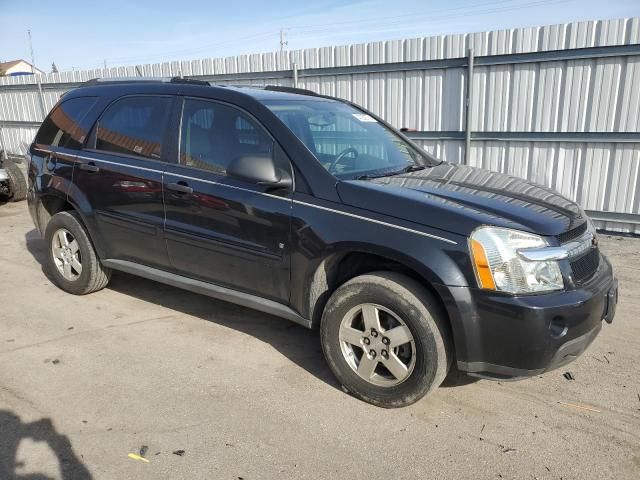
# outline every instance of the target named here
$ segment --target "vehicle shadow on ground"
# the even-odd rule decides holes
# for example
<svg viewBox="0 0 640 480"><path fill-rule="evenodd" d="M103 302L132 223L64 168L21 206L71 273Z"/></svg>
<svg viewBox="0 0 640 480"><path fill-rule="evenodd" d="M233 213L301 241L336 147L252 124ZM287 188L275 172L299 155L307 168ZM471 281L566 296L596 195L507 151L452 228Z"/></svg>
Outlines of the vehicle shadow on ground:
<svg viewBox="0 0 640 480"><path fill-rule="evenodd" d="M63 480L91 480L92 476L87 468L80 460L75 453L68 437L57 432L49 418L45 418L31 423L25 423L11 411L0 409L0 479L29 480L46 480L52 478L47 475L36 473L17 474L17 470L24 466L17 458L18 448L23 440L28 439L34 442L44 442L54 454L58 462L60 474Z"/></svg>
<svg viewBox="0 0 640 480"><path fill-rule="evenodd" d="M169 309L200 318L249 335L269 344L283 355L320 380L340 390L340 385L331 372L324 358L318 333L284 319L233 304L190 292L132 275L116 272L113 276L107 288ZM43 272L49 280L53 281L46 267L44 243L35 229L25 235L27 249L40 264ZM454 366L442 386L446 388L468 385L478 380L460 373Z"/></svg>

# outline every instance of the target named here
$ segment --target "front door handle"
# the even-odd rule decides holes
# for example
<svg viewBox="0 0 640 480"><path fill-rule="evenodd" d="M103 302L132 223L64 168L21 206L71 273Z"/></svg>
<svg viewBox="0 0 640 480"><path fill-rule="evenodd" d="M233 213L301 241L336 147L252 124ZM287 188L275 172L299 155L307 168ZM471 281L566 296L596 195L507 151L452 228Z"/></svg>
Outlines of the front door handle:
<svg viewBox="0 0 640 480"><path fill-rule="evenodd" d="M90 163L81 163L79 167L81 170L86 171L90 173L94 173L99 172L100 169L92 162L88 162Z"/></svg>
<svg viewBox="0 0 640 480"><path fill-rule="evenodd" d="M175 191L182 194L192 194L193 192L193 188L189 187L187 183L185 182L180 182L176 183L169 183L166 185L169 190Z"/></svg>

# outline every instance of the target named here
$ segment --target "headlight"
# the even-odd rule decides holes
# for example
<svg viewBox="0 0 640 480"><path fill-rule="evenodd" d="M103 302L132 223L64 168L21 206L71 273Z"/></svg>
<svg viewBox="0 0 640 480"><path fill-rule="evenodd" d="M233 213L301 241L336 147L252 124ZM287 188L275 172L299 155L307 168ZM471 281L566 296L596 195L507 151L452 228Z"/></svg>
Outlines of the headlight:
<svg viewBox="0 0 640 480"><path fill-rule="evenodd" d="M564 283L560 269L556 261L527 261L518 254L518 250L532 248L543 248L548 246L547 242L541 237L537 235L505 228L491 227L480 227L473 232L470 238L470 250L476 276L480 288L518 294L545 292L564 289Z"/></svg>

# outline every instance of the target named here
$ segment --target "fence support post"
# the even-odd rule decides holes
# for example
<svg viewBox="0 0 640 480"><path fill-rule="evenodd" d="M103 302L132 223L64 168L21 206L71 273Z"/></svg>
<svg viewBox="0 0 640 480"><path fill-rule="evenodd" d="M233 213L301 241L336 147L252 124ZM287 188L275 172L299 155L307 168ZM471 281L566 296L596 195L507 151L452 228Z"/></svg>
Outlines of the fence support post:
<svg viewBox="0 0 640 480"><path fill-rule="evenodd" d="M471 115L472 110L473 88L474 55L473 48L469 48L468 53L467 85L466 91L465 114L465 137L464 164L468 165L470 161L470 152L472 120Z"/></svg>
<svg viewBox="0 0 640 480"><path fill-rule="evenodd" d="M297 63L294 62L293 65L293 86L294 88L298 88L298 68Z"/></svg>
<svg viewBox="0 0 640 480"><path fill-rule="evenodd" d="M8 154L4 141L3 128L1 124L0 126L0 160L7 160L8 156Z"/></svg>
<svg viewBox="0 0 640 480"><path fill-rule="evenodd" d="M36 74L36 79L39 97L40 109L41 109L42 121L46 118L47 112L45 105L43 91L40 79L40 75Z"/></svg>

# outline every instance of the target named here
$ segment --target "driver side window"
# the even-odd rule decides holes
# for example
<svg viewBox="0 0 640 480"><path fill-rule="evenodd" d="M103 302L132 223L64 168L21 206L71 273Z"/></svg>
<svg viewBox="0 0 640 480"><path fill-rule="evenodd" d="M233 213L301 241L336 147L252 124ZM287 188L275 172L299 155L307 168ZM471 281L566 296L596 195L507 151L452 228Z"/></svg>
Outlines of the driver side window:
<svg viewBox="0 0 640 480"><path fill-rule="evenodd" d="M233 160L241 156L250 154L273 155L273 141L256 122L253 118L236 108L216 102L196 99L185 99L183 108L181 128L180 162L184 165L225 175L228 166Z"/></svg>

